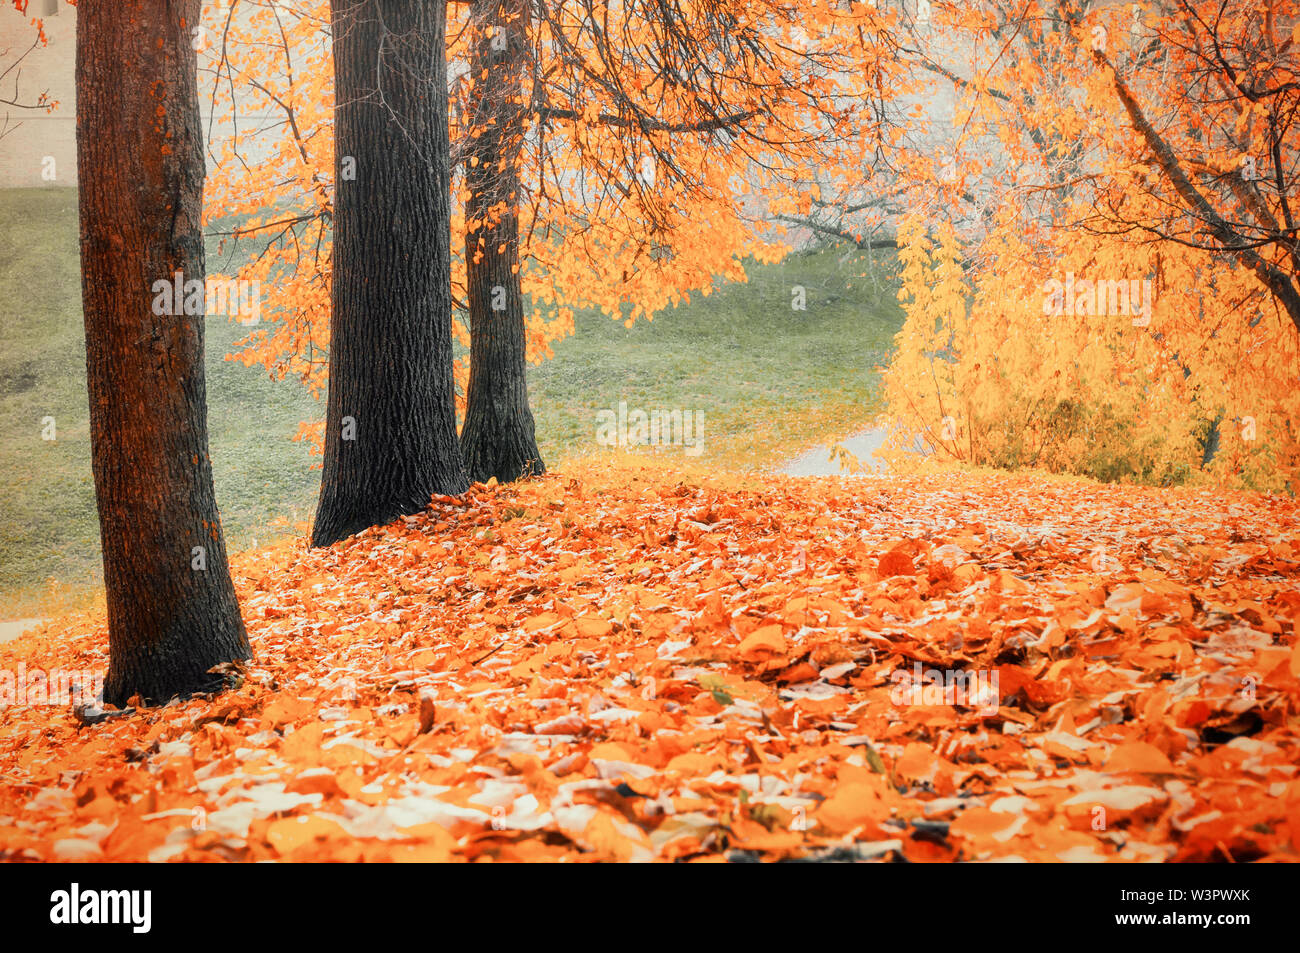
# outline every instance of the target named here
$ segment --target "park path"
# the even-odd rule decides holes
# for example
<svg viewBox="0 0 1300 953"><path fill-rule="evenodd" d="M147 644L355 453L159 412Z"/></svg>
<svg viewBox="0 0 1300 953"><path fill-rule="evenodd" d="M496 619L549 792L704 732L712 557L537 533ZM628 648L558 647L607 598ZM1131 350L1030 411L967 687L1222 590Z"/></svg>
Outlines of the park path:
<svg viewBox="0 0 1300 953"><path fill-rule="evenodd" d="M889 433L888 427L871 426L838 443L857 458L862 468L862 475L883 475L889 472L886 462L875 454L883 445ZM829 454L833 444L824 444L804 452L791 460L779 469L780 474L792 476L846 476L851 475Z"/></svg>
<svg viewBox="0 0 1300 953"><path fill-rule="evenodd" d="M46 621L41 618L27 618L0 622L0 643L11 641Z"/></svg>

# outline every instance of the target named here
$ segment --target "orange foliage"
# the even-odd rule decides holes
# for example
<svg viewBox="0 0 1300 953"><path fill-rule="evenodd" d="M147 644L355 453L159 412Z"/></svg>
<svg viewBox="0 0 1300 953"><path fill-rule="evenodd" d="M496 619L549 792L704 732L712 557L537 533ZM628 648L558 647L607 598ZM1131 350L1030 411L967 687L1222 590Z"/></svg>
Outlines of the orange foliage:
<svg viewBox="0 0 1300 953"><path fill-rule="evenodd" d="M887 380L887 400L903 442L920 433L941 458L999 467L1032 467L1150 483L1208 481L1294 492L1300 460L1300 337L1278 294L1261 277L1271 267L1282 274L1281 284L1300 290L1292 222L1300 128L1295 124L1297 48L1291 33L1300 9L1292 0L1262 7L1244 2L1104 5L1086 12L1070 3L986 1L970 5L935 5L933 29L918 38L909 60L930 96L953 99L952 129L945 137L901 140L895 160L900 176L874 187L901 189L907 211L898 227L907 318ZM1135 116L1158 130L1169 164ZM893 460L902 466L916 458L900 445ZM1183 178L1205 201L1190 203Z"/></svg>
<svg viewBox="0 0 1300 953"><path fill-rule="evenodd" d="M630 127L604 87L588 78L597 71L589 22L558 2L534 39L549 85L523 91L531 126L520 172L527 193L521 209L521 282L534 310L526 315L528 354L536 362L551 355L550 343L572 332L574 309L592 307L628 323L710 291L716 278L745 280L744 259L774 260L784 254L783 229L761 225L762 212L807 207L806 169L814 160L828 169L858 167L878 132L871 108L890 71L888 26L894 16L864 4L806 6L782 0L755 0L730 10L744 26L768 38L766 58L714 73L712 92L748 119L729 146L689 128L702 122L699 99L668 83L645 63L630 57L619 90L656 119L656 128ZM213 144L206 205L208 219L235 225L226 238L250 244L258 256L237 275L263 288L265 324L249 333L236 357L280 377L297 376L319 394L324 390L329 329L330 221L334 174L332 69L328 39L328 3L314 0L288 8L251 4L242 19L209 10L211 92L218 116L243 115L236 136ZM472 78L461 75L468 60L468 5L449 5L448 52L454 99L472 87ZM620 47L637 51L655 28L651 4L609 4ZM455 177L452 190L453 294L464 301L464 200L462 177ZM452 144L466 135L453 108ZM466 363L457 361L461 408ZM579 58L551 56L561 42ZM455 337L467 347L469 334L458 320ZM316 439L318 427L305 426L300 436ZM260 148L267 152L264 160L245 161ZM647 173L646 161L665 156Z"/></svg>
<svg viewBox="0 0 1300 953"><path fill-rule="evenodd" d="M0 813L24 822L0 827L0 859L709 860L739 849L770 858L845 852L858 858L1084 860L1295 860L1300 828L1298 747L1300 543L1275 529L1297 520L1296 503L1250 495L1161 491L1025 478L927 477L893 482L668 482L644 471L589 469L503 488L485 486L322 552L293 542L232 560L256 658L230 691L83 726L68 707L10 707L0 730ZM103 619L87 615L0 648L0 671L103 668ZM930 684L930 673L979 676L948 690Z"/></svg>

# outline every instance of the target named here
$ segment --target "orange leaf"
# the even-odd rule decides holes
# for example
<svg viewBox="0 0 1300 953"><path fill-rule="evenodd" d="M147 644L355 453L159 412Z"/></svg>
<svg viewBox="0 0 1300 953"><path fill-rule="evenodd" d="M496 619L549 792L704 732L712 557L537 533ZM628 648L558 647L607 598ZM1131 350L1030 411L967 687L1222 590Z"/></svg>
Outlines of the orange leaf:
<svg viewBox="0 0 1300 953"><path fill-rule="evenodd" d="M1165 754L1153 745L1145 742L1130 742L1116 748L1104 765L1104 771L1115 773L1127 772L1160 774L1169 773L1176 773L1176 769Z"/></svg>
<svg viewBox="0 0 1300 953"><path fill-rule="evenodd" d="M739 657L748 661L761 661L773 655L786 653L787 645L780 624L769 624L756 630L741 642L736 651Z"/></svg>

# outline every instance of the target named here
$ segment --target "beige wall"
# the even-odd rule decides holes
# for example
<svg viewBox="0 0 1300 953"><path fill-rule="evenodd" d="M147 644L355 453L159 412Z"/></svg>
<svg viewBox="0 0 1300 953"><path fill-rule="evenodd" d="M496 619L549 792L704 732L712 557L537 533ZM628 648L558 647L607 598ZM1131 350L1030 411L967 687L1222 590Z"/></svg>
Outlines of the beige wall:
<svg viewBox="0 0 1300 953"><path fill-rule="evenodd" d="M2 98L13 99L16 81L19 102L34 102L43 91L60 104L51 112L0 105L0 187L72 186L76 181L75 118L75 9L63 0L30 0L28 16L18 13L8 1L0 7L0 73L31 45L37 34L30 21L33 14L44 17L48 46L34 48L23 60L20 67L5 75Z"/></svg>
<svg viewBox="0 0 1300 953"><path fill-rule="evenodd" d="M75 103L75 43L76 9L64 0L29 0L29 14L19 14L8 0L0 0L0 73L31 45L37 34L30 21L34 14L43 17L49 45L36 47L24 58L20 69L7 74L0 89L4 99L13 99L16 77L19 102L34 102L42 91L59 103L55 111L20 109L0 104L0 132L7 130L0 138L0 188L76 186ZM246 160L256 162L260 154L257 142L246 141L243 150ZM215 140L230 135L231 124L218 122L212 132ZM209 117L202 88L199 101L206 131ZM241 130L259 116L246 112L241 115ZM212 48L200 53L200 60L212 54ZM218 0L205 0L205 7Z"/></svg>

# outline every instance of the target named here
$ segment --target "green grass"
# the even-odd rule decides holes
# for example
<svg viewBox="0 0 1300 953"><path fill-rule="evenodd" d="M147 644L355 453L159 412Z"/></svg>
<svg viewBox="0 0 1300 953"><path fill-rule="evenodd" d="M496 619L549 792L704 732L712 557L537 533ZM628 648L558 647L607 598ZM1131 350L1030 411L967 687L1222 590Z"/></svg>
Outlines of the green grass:
<svg viewBox="0 0 1300 953"><path fill-rule="evenodd" d="M678 460L719 469L746 470L778 465L785 456L860 427L879 410L876 366L886 362L901 321L888 261L876 266L875 277L862 278L866 260L840 248L793 256L778 266L752 266L748 283L731 284L631 328L597 313L579 313L574 336L555 345L556 358L530 370L530 387L542 453L552 468L567 458L610 453L596 443L596 413L626 400L630 408L703 411L705 454L683 459L681 448L661 449L654 456L670 467ZM99 543L89 453L75 190L0 190L0 546L0 618L49 613L83 600L99 582ZM300 421L323 416L323 407L295 382L271 382L264 371L223 359L246 329L222 317L209 317L206 327L210 439L218 500L229 545L235 551L269 539L310 518L320 480L304 445L291 441ZM791 310L794 285L806 288L807 311ZM55 417L57 441L41 440L42 418Z"/></svg>
<svg viewBox="0 0 1300 953"><path fill-rule="evenodd" d="M75 189L0 190L0 423L0 618L47 613L79 600L100 581L100 549L90 459ZM292 521L309 518L320 479L303 444L290 441L300 421L320 415L317 402L295 384L270 382L264 371L223 360L232 343L248 332L223 316L209 318L205 326L210 445L217 496L229 547L237 550L290 530ZM41 420L54 416L57 440L42 441ZM209 261L216 261L215 247L209 247Z"/></svg>
<svg viewBox="0 0 1300 953"><path fill-rule="evenodd" d="M694 461L725 469L759 469L779 464L784 456L863 426L880 408L877 366L887 362L903 316L895 298L897 284L877 264L875 277L860 277L868 266L863 256L839 248L792 255L778 266L748 266L749 282L728 284L630 328L599 313L579 314L574 336L555 345L556 358L530 370L529 384L542 454L548 461L610 452L596 444L596 413L625 401L631 408L703 411L705 452ZM806 311L792 309L793 289L797 284L805 290Z"/></svg>

